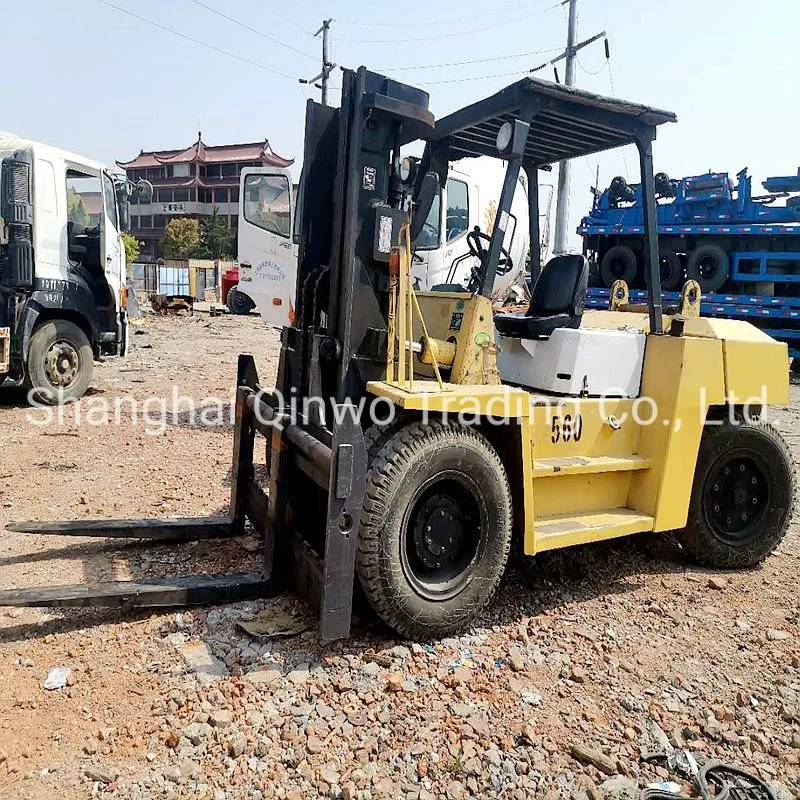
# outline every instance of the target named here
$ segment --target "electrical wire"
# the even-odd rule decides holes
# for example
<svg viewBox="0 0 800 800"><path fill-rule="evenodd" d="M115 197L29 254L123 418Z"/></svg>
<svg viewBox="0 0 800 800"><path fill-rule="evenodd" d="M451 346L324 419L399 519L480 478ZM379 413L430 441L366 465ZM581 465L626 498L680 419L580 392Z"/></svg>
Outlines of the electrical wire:
<svg viewBox="0 0 800 800"><path fill-rule="evenodd" d="M606 59L600 68L595 71L591 71L584 67L576 53L576 60L581 70L586 74L590 76L594 76L598 75L605 70L608 66L609 61Z"/></svg>
<svg viewBox="0 0 800 800"><path fill-rule="evenodd" d="M450 32L433 36L423 37L403 38L403 43L432 41L485 32L485 31L519 22L534 17L543 12L541 11L528 14L505 21L467 30ZM336 37L336 41L341 42L348 42L364 44L397 44L397 38L389 39L368 39L345 37Z"/></svg>
<svg viewBox="0 0 800 800"><path fill-rule="evenodd" d="M609 78L612 96L613 98L617 98L615 87L611 57L609 56L607 60ZM625 150L625 146L620 148L624 167L626 180L629 180L629 170Z"/></svg>
<svg viewBox="0 0 800 800"><path fill-rule="evenodd" d="M474 76L461 78L445 79L433 81L420 81L419 83L424 86L428 86L455 83L494 79L495 78L514 76L524 77L528 74L528 70L517 70L517 71L489 74L491 75Z"/></svg>
<svg viewBox="0 0 800 800"><path fill-rule="evenodd" d="M314 33L302 25L296 22L290 18L276 11L261 0L252 0L252 1L272 14L279 19L291 25L306 34L313 37Z"/></svg>
<svg viewBox="0 0 800 800"><path fill-rule="evenodd" d="M207 10L224 19L233 23L242 28L291 51L311 59L317 61L318 57L299 49L265 33L222 12L198 0L189 0L194 4Z"/></svg>
<svg viewBox="0 0 800 800"><path fill-rule="evenodd" d="M492 17L524 9L530 9L532 5L541 5L550 0L539 0L535 3L525 3L490 12L456 18L425 20L425 26L448 24L454 24ZM336 22L340 24L364 27L420 27L420 21L414 21L369 22L336 18ZM559 4L557 3L542 11L553 9Z"/></svg>
<svg viewBox="0 0 800 800"><path fill-rule="evenodd" d="M109 2L109 0L97 0L97 2L152 26L181 38L237 60L241 62L296 82L296 77L234 53L215 46L152 20Z"/></svg>
<svg viewBox="0 0 800 800"><path fill-rule="evenodd" d="M521 53L474 59L469 60L428 65L421 65L389 67L383 67L375 68L379 71L393 71L391 72L439 68L468 65L520 58L543 54L557 51L563 48L548 48L546 49L538 50Z"/></svg>

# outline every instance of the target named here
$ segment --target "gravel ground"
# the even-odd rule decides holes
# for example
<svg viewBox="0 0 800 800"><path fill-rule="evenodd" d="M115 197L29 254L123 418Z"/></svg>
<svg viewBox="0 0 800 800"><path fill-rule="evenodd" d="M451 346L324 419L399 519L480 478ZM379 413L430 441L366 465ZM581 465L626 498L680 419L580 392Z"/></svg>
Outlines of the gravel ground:
<svg viewBox="0 0 800 800"><path fill-rule="evenodd" d="M315 641L308 612L292 597L202 610L154 615L0 608L0 798L214 798L394 798L459 800L466 797L635 798L639 786L676 777L639 761L642 751L663 750L666 740L701 757L740 764L773 783L782 798L800 796L800 616L797 597L800 537L795 521L778 552L756 570L721 574L698 569L665 537L633 537L555 553L512 564L496 600L469 634L421 646L397 640L365 614L350 640L322 650ZM200 425L186 407L174 416L151 404L146 419L121 409L122 425L76 425L73 407L60 419L29 411L17 389L0 390L0 588L246 568L257 562L256 544L249 537L233 542L143 548L113 542L15 535L3 530L5 523L25 519L214 514L227 508L231 447L230 402L237 352L254 352L265 386L275 379L279 338L256 318L197 315L177 318L146 317L137 324L129 358L99 365L80 413L102 419L102 403L141 401L177 386L215 418L219 398L222 414L215 427ZM773 419L798 451L799 387L793 387L793 406L775 410ZM42 687L51 667L69 667L68 686L50 692ZM294 631L286 637L253 636L251 621Z"/></svg>

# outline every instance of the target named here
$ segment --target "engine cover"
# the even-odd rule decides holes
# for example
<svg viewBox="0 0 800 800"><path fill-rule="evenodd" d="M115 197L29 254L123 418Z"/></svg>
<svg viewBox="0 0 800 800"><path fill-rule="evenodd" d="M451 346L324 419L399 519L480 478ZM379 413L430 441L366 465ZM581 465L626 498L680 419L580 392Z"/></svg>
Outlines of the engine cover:
<svg viewBox="0 0 800 800"><path fill-rule="evenodd" d="M500 350L497 357L498 366L503 382L545 392L569 396L610 397L637 397L640 391L646 336L642 331L629 329L563 328L554 330L548 339L519 339L495 336Z"/></svg>

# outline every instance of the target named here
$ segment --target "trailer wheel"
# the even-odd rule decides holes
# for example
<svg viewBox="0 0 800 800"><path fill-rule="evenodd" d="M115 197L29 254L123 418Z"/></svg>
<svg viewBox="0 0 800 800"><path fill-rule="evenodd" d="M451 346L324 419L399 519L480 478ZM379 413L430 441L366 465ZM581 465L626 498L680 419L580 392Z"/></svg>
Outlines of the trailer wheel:
<svg viewBox="0 0 800 800"><path fill-rule="evenodd" d="M35 330L31 339L27 357L26 386L35 390L34 397L40 402L49 405L75 401L84 395L91 379L93 368L93 354L90 342L82 329L68 320L56 319L46 321Z"/></svg>
<svg viewBox="0 0 800 800"><path fill-rule="evenodd" d="M696 467L687 525L683 535L683 544L698 561L706 566L729 569L751 567L759 563L775 550L786 532L791 516L795 485L795 478L788 446L775 428L761 421L746 421L739 419L738 424L726 421L721 425L706 428L702 438Z"/></svg>
<svg viewBox="0 0 800 800"><path fill-rule="evenodd" d="M659 261L660 281L662 289L671 291L676 289L683 283L683 265L680 256L671 249L663 249L659 251Z"/></svg>
<svg viewBox="0 0 800 800"><path fill-rule="evenodd" d="M366 598L383 621L402 635L419 640L449 635L467 626L490 601L503 574L511 543L511 494L505 470L495 450L480 433L457 424L414 422L394 432L371 459L358 542L357 570Z"/></svg>
<svg viewBox="0 0 800 800"><path fill-rule="evenodd" d="M634 251L626 245L614 245L603 256L600 263L600 276L603 286L610 288L616 280L625 280L630 286L636 277L637 271L637 260Z"/></svg>
<svg viewBox="0 0 800 800"><path fill-rule="evenodd" d="M728 279L729 275L729 257L722 247L712 244L704 244L688 254L687 269L688 278L698 281L703 292L715 292L720 290Z"/></svg>
<svg viewBox="0 0 800 800"><path fill-rule="evenodd" d="M228 292L226 300L226 305L231 313L237 315L247 315L255 306L251 298L242 292L238 291L236 287L232 287Z"/></svg>

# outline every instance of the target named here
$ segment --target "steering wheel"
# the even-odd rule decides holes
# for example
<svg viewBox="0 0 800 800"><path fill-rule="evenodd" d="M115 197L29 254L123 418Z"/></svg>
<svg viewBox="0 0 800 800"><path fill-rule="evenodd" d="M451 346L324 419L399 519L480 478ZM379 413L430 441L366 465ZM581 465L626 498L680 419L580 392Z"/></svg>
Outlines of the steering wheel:
<svg viewBox="0 0 800 800"><path fill-rule="evenodd" d="M483 267L488 251L488 247L484 243L490 243L492 239L490 235L480 230L479 226L475 226L467 235L466 240L471 255L479 259ZM513 262L511 256L505 248L501 247L500 255L498 259L497 268L497 275L503 275L513 268Z"/></svg>

